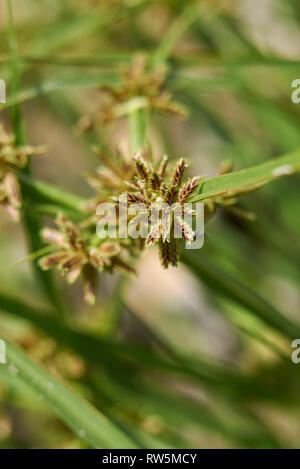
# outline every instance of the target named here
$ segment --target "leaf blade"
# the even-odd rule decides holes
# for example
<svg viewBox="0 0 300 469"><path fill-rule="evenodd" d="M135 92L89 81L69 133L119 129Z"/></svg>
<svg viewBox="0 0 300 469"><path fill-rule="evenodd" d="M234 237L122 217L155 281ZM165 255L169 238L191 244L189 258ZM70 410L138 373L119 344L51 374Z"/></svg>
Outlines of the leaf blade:
<svg viewBox="0 0 300 469"><path fill-rule="evenodd" d="M76 434L90 445L96 448L121 448L126 449L139 448L136 442L107 418L93 407L86 401L77 395L35 363L20 349L9 340L5 340L6 344L6 351L8 363L8 367L24 381L42 395L53 410Z"/></svg>
<svg viewBox="0 0 300 469"><path fill-rule="evenodd" d="M274 159L265 163L246 169L204 180L200 185L199 193L189 200L192 202L199 202L218 195L230 195L230 196L244 192L244 191L253 190L263 185L280 177L293 174L300 171L300 149L278 158Z"/></svg>

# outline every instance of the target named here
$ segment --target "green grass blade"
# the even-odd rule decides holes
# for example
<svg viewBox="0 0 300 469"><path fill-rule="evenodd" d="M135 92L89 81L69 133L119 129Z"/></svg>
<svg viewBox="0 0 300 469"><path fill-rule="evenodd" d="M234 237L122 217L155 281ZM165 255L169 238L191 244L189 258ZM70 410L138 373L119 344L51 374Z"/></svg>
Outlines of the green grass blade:
<svg viewBox="0 0 300 469"><path fill-rule="evenodd" d="M46 371L35 363L20 349L14 345L9 340L5 340L6 344L7 366L12 373L17 373L18 377L43 396L46 401L57 415L72 429L77 436L85 441L94 448L137 448L138 444L127 434L93 407L89 403L78 396Z"/></svg>
<svg viewBox="0 0 300 469"><path fill-rule="evenodd" d="M106 73L100 72L102 73L85 74L75 75L58 79L53 78L35 85L29 88L22 90L12 90L12 92L8 98L6 103L1 105L0 109L4 109L13 107L19 104L52 92L71 89L92 88L99 86L117 84L119 83L118 76L112 72Z"/></svg>
<svg viewBox="0 0 300 469"><path fill-rule="evenodd" d="M199 193L190 199L190 202L195 202L202 201L218 195L234 195L252 190L280 177L286 175L290 175L300 171L300 149L297 150L286 155L248 169L243 170L204 180L202 184L200 184Z"/></svg>
<svg viewBox="0 0 300 469"><path fill-rule="evenodd" d="M8 33L9 43L9 51L12 59L10 63L11 87L12 93L18 94L20 88L20 82L19 63L17 53L17 41L14 29L11 0L7 0ZM39 217L31 211L23 210L23 218L30 251L33 252L40 250L43 246L39 234L41 226ZM51 273L41 271L34 263L34 271L37 279L48 299L57 309L61 310L61 303L55 288ZM11 109L11 115L12 125L15 136L16 145L26 145L26 136L24 120L21 108L16 104ZM30 170L28 165L23 171L29 175ZM23 197L26 202L27 196L26 190L23 190Z"/></svg>
<svg viewBox="0 0 300 469"><path fill-rule="evenodd" d="M94 365L105 365L109 367L123 367L129 363L134 365L138 368L144 368L158 370L182 375L212 387L218 386L219 390L231 388L232 393L239 395L247 394L249 390L265 394L266 390L250 388L246 377L229 367L217 365L206 359L194 359L174 356L174 361L166 360L146 347L134 346L121 343L101 337L81 332L74 328L67 327L59 318L54 318L50 311L37 310L21 301L0 293L0 310L5 311L14 316L26 320L46 334L55 339L57 343L74 351L90 363Z"/></svg>
<svg viewBox="0 0 300 469"><path fill-rule="evenodd" d="M199 13L199 8L194 5L188 5L183 11L179 17L174 20L157 49L153 55L152 60L153 65L156 66L164 63L168 58L172 52L176 44L189 27L196 19Z"/></svg>
<svg viewBox="0 0 300 469"><path fill-rule="evenodd" d="M147 122L148 118L147 113L144 109L137 109L128 114L130 131L131 143L131 149L133 153L141 151L144 146L146 142Z"/></svg>
<svg viewBox="0 0 300 469"><path fill-rule="evenodd" d="M18 57L17 42L14 29L12 9L11 0L6 0L7 10L7 22L8 26L7 29L8 45L10 60L9 66L10 76L10 93L13 95L18 93L21 87L20 83L19 66ZM26 139L25 134L25 128L22 114L21 109L17 106L13 106L11 110L11 119L17 145L20 145L24 143Z"/></svg>
<svg viewBox="0 0 300 469"><path fill-rule="evenodd" d="M22 188L26 189L28 193L29 197L29 201L31 200L35 203L44 203L53 204L59 206L63 208L65 207L76 212L81 210L81 205L84 203L85 199L72 193L39 179L37 179L22 173L19 173L19 178Z"/></svg>

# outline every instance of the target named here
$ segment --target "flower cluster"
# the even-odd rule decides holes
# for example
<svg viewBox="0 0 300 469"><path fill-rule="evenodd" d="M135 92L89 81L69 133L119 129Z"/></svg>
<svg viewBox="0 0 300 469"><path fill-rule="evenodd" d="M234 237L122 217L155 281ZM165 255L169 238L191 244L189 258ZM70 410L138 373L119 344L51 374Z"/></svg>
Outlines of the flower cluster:
<svg viewBox="0 0 300 469"><path fill-rule="evenodd" d="M14 221L19 221L21 204L21 192L16 172L26 166L29 157L30 157L44 153L44 148L37 148L30 146L25 146L19 147L15 146L14 137L6 133L2 125L0 125L0 203L4 208L9 216Z"/></svg>
<svg viewBox="0 0 300 469"><path fill-rule="evenodd" d="M112 241L103 241L95 245L91 242L91 238L85 239L83 235L75 225L64 214L59 214L56 220L57 229L46 228L42 230L41 235L44 241L48 244L53 247L53 252L43 257L38 261L43 270L48 270L55 267L61 274L66 276L69 283L74 283L80 275L82 276L84 291L84 298L90 304L94 304L96 295L97 273L105 270L111 272L115 270L119 270L130 274L135 274L135 270L126 261L126 251L121 243Z"/></svg>
<svg viewBox="0 0 300 469"><path fill-rule="evenodd" d="M177 266L180 258L180 246L178 236L175 236L175 226L179 227L180 237L188 243L193 241L195 235L191 222L194 212L187 204L197 191L204 177L183 178L187 165L184 159L180 159L169 171L169 161L167 156L163 156L157 164L153 163L153 157L149 147L130 159L120 152L113 156L109 156L97 149L97 154L102 164L95 172L87 174L87 180L96 192L95 197L85 203L83 207L85 218L78 226L61 214L56 218L57 229L44 228L41 234L44 241L53 249L51 253L41 258L39 264L43 270L54 268L67 277L68 282L73 283L81 275L83 282L85 300L92 305L95 301L97 274L103 271L110 273L119 270L127 274L137 274L134 267L136 260L143 251L153 245L157 245L162 266L166 269L170 266ZM114 239L100 238L93 233L101 217L96 211L99 204L110 202L115 204L117 216L113 221L116 228L120 221L120 204L123 200L121 196L126 196L126 209L136 206L139 212L127 217L128 237L124 239L115 237ZM237 201L231 192L204 200L206 218L220 207L231 208ZM135 238L131 236L131 228L143 223L143 214L146 214L146 238ZM166 225L162 213L168 207L168 222ZM153 207L159 215L153 225L152 220ZM221 170L221 175L232 170L228 165ZM151 223L149 228L148 223L149 218Z"/></svg>
<svg viewBox="0 0 300 469"><path fill-rule="evenodd" d="M186 162L182 159L175 164L172 171L168 171L168 158L164 155L158 164L154 164L150 147L127 159L120 151L114 156L108 156L96 148L96 152L102 164L95 172L87 174L87 180L96 192L96 196L85 204L83 208L86 217L78 227L63 214L59 214L56 220L58 229L46 228L42 230L41 237L49 245L50 253L42 257L39 262L42 270L55 269L66 277L71 284L81 276L83 281L85 300L92 305L95 300L97 279L98 273L104 271L111 273L117 270L130 274L136 274L134 266L136 259L144 249L157 244L162 265L165 268L178 265L179 257L179 240L174 234L174 224L179 225L182 238L187 242L192 242L194 235L193 229L185 219L187 212L185 204L196 192L201 178L196 177L183 181ZM127 196L127 202L129 207L135 204L142 204L144 211L148 213L155 206L160 215L166 205L170 208L169 218L171 230L166 230L161 216L159 216L155 225L151 224L145 240L130 238L130 229L137 221L139 214L128 219L129 239L115 239L111 240L101 239L92 234L97 222L96 208L100 203L113 201L122 194ZM25 167L29 157L42 154L45 149L28 146L17 147L13 137L7 134L0 125L0 202L13 220L18 221L21 205L21 191L16 172ZM218 205L233 204L236 199L220 197L216 199L211 199L206 205L206 214L212 213Z"/></svg>
<svg viewBox="0 0 300 469"><path fill-rule="evenodd" d="M97 207L100 203L109 201L111 198L127 189L129 182L133 177L135 173L135 166L133 160L125 156L121 151L117 151L114 155L108 155L98 148L94 146L94 151L100 161L101 165L93 172L86 173L86 178L88 183L97 193L96 197L86 203L84 207L87 210L95 212Z"/></svg>
<svg viewBox="0 0 300 469"><path fill-rule="evenodd" d="M99 89L106 94L107 100L103 99L103 103L100 110L93 116L84 116L79 123L79 128L82 132L92 127L106 123L123 116L128 113L127 105L129 106L135 98L141 99L140 106L147 109L154 109L184 117L187 113L185 107L179 103L173 100L172 95L164 90L166 75L166 71L164 67L152 69L147 66L147 59L142 55L137 55L130 67L124 67L121 71L121 80L119 86L103 86Z"/></svg>
<svg viewBox="0 0 300 469"><path fill-rule="evenodd" d="M154 244L158 244L162 266L167 269L170 265L177 266L179 259L179 250L178 239L174 234L174 227L178 222L181 237L189 243L193 240L194 234L192 228L184 219L187 214L185 204L196 191L201 178L196 177L183 181L184 172L186 167L185 161L181 159L176 163L170 175L168 173L168 158L164 155L157 167L150 163L145 161L141 155L135 155L134 159L136 170L136 174L130 184L130 190L126 192L128 206L137 204L143 207L145 211L149 212L154 209L158 214L157 220L155 224L151 226L147 237L145 241L145 248ZM129 225L137 222L135 217L129 221ZM167 213L167 220L164 220L162 213Z"/></svg>

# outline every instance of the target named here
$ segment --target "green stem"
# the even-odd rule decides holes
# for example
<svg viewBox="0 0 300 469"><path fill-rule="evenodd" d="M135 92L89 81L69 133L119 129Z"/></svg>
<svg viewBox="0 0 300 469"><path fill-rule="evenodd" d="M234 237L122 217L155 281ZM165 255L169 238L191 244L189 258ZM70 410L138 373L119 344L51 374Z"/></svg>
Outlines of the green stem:
<svg viewBox="0 0 300 469"><path fill-rule="evenodd" d="M21 90L21 84L20 65L18 56L17 43L14 26L11 0L7 0L6 3L7 8L8 40L9 53L11 57L10 68L9 66L10 76L11 93L16 94ZM43 244L40 238L39 234L41 227L40 217L35 213L29 210L23 210L23 221L26 232L30 252L35 252L42 248ZM33 263L33 268L35 276L49 301L54 306L56 310L62 312L63 308L61 301L55 287L53 279L50 272L43 272ZM27 140L25 126L25 122L21 107L16 103L11 109L11 120L15 138L16 145L21 146L27 144ZM28 164L24 169L22 175L29 179L30 168ZM24 201L28 200L29 195L26 188L22 191Z"/></svg>
<svg viewBox="0 0 300 469"><path fill-rule="evenodd" d="M129 115L130 139L131 137L131 148L132 152L140 152L146 144L146 138L148 118L147 111L144 109L140 108L132 111Z"/></svg>
<svg viewBox="0 0 300 469"><path fill-rule="evenodd" d="M36 202L54 204L63 207L65 207L77 212L81 212L82 208L82 204L85 202L85 199L78 196L44 181L29 176L23 173L19 173L19 180L22 188L26 189L30 195L32 199Z"/></svg>
<svg viewBox="0 0 300 469"><path fill-rule="evenodd" d="M162 41L154 54L152 58L152 64L154 67L165 63L172 52L176 44L189 27L195 21L199 14L199 7L194 5L188 5L183 11L181 15L172 23L169 29L166 33Z"/></svg>
<svg viewBox="0 0 300 469"><path fill-rule="evenodd" d="M57 416L63 420L74 432L81 439L94 448L138 448L139 446L134 439L126 431L121 429L113 422L86 401L67 388L67 387L41 367L28 358L21 349L13 345L10 341L6 340L6 352L8 364L6 365L9 373L13 374L17 374L19 378L30 386L43 397L53 410Z"/></svg>

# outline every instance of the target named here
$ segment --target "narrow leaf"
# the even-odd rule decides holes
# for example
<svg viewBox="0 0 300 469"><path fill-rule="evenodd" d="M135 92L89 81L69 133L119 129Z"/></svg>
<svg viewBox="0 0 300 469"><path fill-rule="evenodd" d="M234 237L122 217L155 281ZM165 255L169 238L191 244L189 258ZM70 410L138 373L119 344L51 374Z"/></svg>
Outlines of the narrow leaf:
<svg viewBox="0 0 300 469"><path fill-rule="evenodd" d="M73 430L78 437L82 439L95 448L138 448L137 443L127 434L93 407L86 401L67 388L59 381L34 362L19 348L12 344L9 340L5 340L6 344L7 366L9 371L18 375L19 378L43 396L46 401L57 415Z"/></svg>
<svg viewBox="0 0 300 469"><path fill-rule="evenodd" d="M293 174L300 171L300 149L299 149L282 157L274 159L265 163L256 166L251 168L219 176L205 180L199 185L199 193L190 200L190 202L194 202L203 201L217 195L223 195L230 196L253 190L271 181L283 176Z"/></svg>

